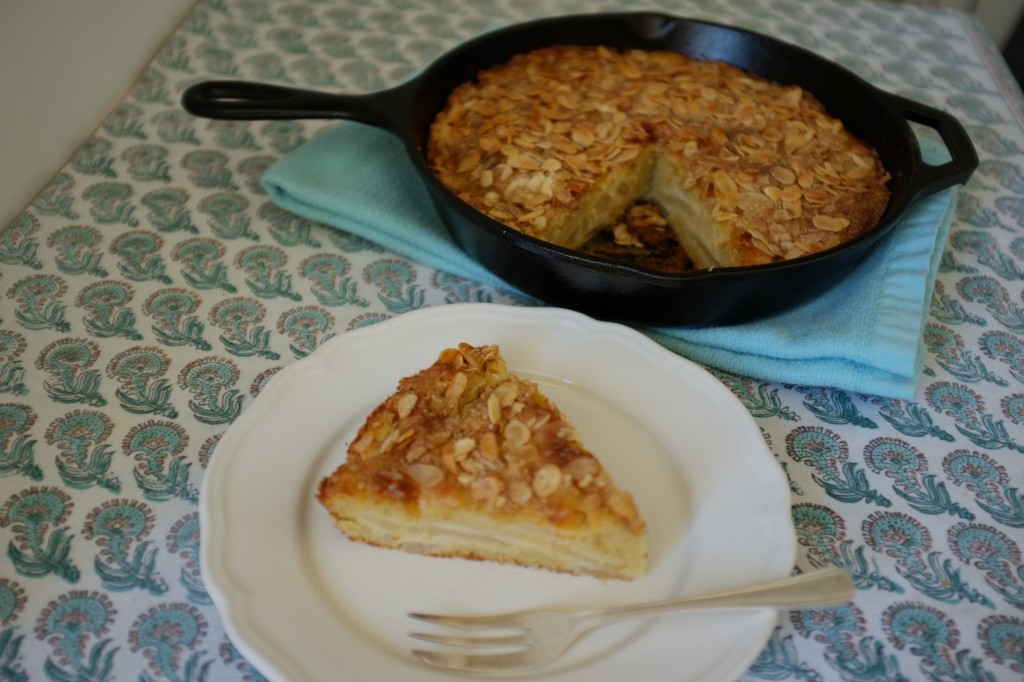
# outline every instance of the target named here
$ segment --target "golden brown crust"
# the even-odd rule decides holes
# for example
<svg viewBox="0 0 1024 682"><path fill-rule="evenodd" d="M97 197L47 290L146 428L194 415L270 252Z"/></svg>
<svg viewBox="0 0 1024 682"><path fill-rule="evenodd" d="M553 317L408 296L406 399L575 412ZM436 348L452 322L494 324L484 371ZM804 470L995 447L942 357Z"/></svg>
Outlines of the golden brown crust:
<svg viewBox="0 0 1024 682"><path fill-rule="evenodd" d="M572 537L581 542L611 532L627 539L628 551L638 553L632 564L620 557L612 557L615 566L644 564L646 528L630 495L618 489L598 460L581 444L574 428L533 383L509 372L497 346L461 346L444 350L431 367L401 380L396 391L370 414L349 446L347 462L320 483L317 496L344 532L354 539L387 546L402 546L401 537L392 542L356 529L359 505L390 508L389 517L408 524L447 523L465 511L491 523L499 535L503 524L519 527L530 525L560 542ZM491 555L471 547L441 548L423 553L544 564ZM553 564L545 567L572 572L571 566ZM608 569L609 577L632 577Z"/></svg>
<svg viewBox="0 0 1024 682"><path fill-rule="evenodd" d="M841 122L827 115L818 101L801 88L770 83L720 62L694 60L675 52L615 51L601 47L554 46L518 55L509 62L481 72L476 81L459 86L432 124L427 159L438 178L470 205L519 231L576 249L583 243L564 229L592 191L608 192L608 179L619 174L653 173L649 164L636 163L653 146L659 163L670 162L676 190L692 194L703 209L701 219L724 238L712 256L726 262L698 263L702 266L758 264L796 257L835 246L876 224L888 202L887 175L874 151L846 131ZM663 188L651 187L654 201L670 201Z"/></svg>

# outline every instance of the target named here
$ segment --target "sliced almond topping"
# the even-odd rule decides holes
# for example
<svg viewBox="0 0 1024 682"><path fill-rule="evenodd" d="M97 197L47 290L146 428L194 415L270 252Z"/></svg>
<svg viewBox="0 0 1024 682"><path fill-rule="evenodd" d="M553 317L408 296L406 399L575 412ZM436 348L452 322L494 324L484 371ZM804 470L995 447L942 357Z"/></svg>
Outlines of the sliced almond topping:
<svg viewBox="0 0 1024 682"><path fill-rule="evenodd" d="M535 472L532 483L532 491L540 498L546 498L553 494L560 486L563 478L561 470L556 466L551 463L542 467Z"/></svg>
<svg viewBox="0 0 1024 682"><path fill-rule="evenodd" d="M421 486L425 488L430 488L440 484L444 477L444 472L436 466L425 463L414 463L406 469L409 476Z"/></svg>
<svg viewBox="0 0 1024 682"><path fill-rule="evenodd" d="M821 214L814 217L812 222L817 229L828 232L839 232L845 229L850 225L850 221L844 217L836 217Z"/></svg>

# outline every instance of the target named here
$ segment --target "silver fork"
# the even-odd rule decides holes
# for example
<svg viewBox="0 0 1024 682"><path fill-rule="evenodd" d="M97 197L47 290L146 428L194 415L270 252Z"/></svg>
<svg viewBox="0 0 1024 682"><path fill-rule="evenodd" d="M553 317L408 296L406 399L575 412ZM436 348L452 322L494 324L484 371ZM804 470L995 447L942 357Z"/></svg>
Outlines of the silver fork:
<svg viewBox="0 0 1024 682"><path fill-rule="evenodd" d="M543 609L484 616L457 616L409 613L411 618L433 624L473 632L465 635L416 632L409 633L411 637L452 649L447 651L415 649L411 653L425 663L435 667L472 672L516 672L536 668L557 660L585 633L595 628L624 620L688 610L770 608L784 610L834 606L849 603L855 591L853 581L846 572L837 568L830 568L774 582L707 595L691 596L597 610L575 612Z"/></svg>

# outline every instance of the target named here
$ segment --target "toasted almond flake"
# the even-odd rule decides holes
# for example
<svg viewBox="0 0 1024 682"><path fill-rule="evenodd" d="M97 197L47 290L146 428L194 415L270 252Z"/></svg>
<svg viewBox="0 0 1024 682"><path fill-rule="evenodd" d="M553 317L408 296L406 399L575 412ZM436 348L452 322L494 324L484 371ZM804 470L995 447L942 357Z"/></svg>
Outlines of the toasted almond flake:
<svg viewBox="0 0 1024 682"><path fill-rule="evenodd" d="M401 396L396 403L396 412L400 420L409 416L418 401L418 397L415 393L409 392Z"/></svg>
<svg viewBox="0 0 1024 682"><path fill-rule="evenodd" d="M405 470L408 474L416 483L425 488L431 488L441 483L444 477L444 473L439 467L426 463L414 463Z"/></svg>
<svg viewBox="0 0 1024 682"><path fill-rule="evenodd" d="M815 216L812 221L813 224L817 229L828 232L839 232L847 228L850 224L849 220L841 216L837 217L821 214Z"/></svg>

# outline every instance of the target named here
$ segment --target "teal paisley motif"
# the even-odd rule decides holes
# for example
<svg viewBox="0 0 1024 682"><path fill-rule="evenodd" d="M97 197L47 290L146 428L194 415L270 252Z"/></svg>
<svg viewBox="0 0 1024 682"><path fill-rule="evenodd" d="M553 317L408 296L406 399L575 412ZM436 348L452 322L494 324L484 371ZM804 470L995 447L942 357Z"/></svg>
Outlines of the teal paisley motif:
<svg viewBox="0 0 1024 682"><path fill-rule="evenodd" d="M319 33L313 38L313 43L317 49L322 51L328 56L335 59L343 59L355 56L357 53L350 34L346 32L336 32L332 31Z"/></svg>
<svg viewBox="0 0 1024 682"><path fill-rule="evenodd" d="M172 252L172 259L182 265L181 275L188 285L196 289L203 290L219 289L228 293L234 293L238 290L228 279L229 272L227 267L221 260L227 251L221 242L209 238L199 237L180 242Z"/></svg>
<svg viewBox="0 0 1024 682"><path fill-rule="evenodd" d="M808 561L817 569L835 565L848 571L859 589L876 588L897 593L904 593L903 588L881 574L877 562L873 558L869 561L866 555L866 547L862 545L854 547L854 541L846 537L845 521L832 510L821 504L793 504L792 515L799 543L808 548Z"/></svg>
<svg viewBox="0 0 1024 682"><path fill-rule="evenodd" d="M272 53L262 53L247 58L246 62L250 70L254 72L260 80L274 82L282 82L287 83L292 81L288 70L282 61L279 55Z"/></svg>
<svg viewBox="0 0 1024 682"><path fill-rule="evenodd" d="M795 411L782 403L778 389L772 388L765 382L760 382L715 368L709 367L709 371L720 381L736 395L750 413L756 417L776 417L788 421L798 421L799 417Z"/></svg>
<svg viewBox="0 0 1024 682"><path fill-rule="evenodd" d="M194 606L171 603L152 607L138 617L132 626L129 636L130 647L133 652L141 652L149 661L153 675L152 679L165 679L177 682L201 682L207 678L212 659L203 660L206 652L200 648L206 635L207 627L206 621Z"/></svg>
<svg viewBox="0 0 1024 682"><path fill-rule="evenodd" d="M978 302L984 304L993 315L1004 319L1012 324L1018 317L1024 319L1021 309L1013 304L1006 288L994 278L982 274L961 279L957 284L957 292L965 300L969 302Z"/></svg>
<svg viewBox="0 0 1024 682"><path fill-rule="evenodd" d="M117 592L140 589L155 595L164 594L169 587L156 570L158 551L151 541L145 539L154 529L155 515L146 504L133 500L119 499L107 501L90 512L86 519L83 531L83 538L96 541L101 550L94 560L95 570L105 588Z"/></svg>
<svg viewBox="0 0 1024 682"><path fill-rule="evenodd" d="M846 503L860 502L877 504L883 507L890 507L892 502L879 492L872 490L865 473L855 462L849 461L848 444L837 434L821 427L808 426L795 429L789 433L786 439L787 454L795 461L803 463L815 470L811 477L833 498Z"/></svg>
<svg viewBox="0 0 1024 682"><path fill-rule="evenodd" d="M268 200L262 204L258 211L259 218L265 222L271 235L278 244L285 247L299 246L303 245L318 249L323 245L312 236L318 225L312 221L298 216L282 209Z"/></svg>
<svg viewBox="0 0 1024 682"><path fill-rule="evenodd" d="M823 422L836 425L848 424L864 428L873 429L878 428L876 423L861 414L853 401L845 391L822 387L801 387L797 391L805 395L804 406Z"/></svg>
<svg viewBox="0 0 1024 682"><path fill-rule="evenodd" d="M32 408L26 405L14 403L0 403L0 477L23 476L35 481L43 480L43 472L35 462L35 441L28 433L36 420L36 415Z"/></svg>
<svg viewBox="0 0 1024 682"><path fill-rule="evenodd" d="M319 345L333 336L329 331L335 323L334 317L326 311L320 308L312 306L305 306L286 311L279 319L277 325L278 331L292 339L289 348L296 358L302 358L313 352Z"/></svg>
<svg viewBox="0 0 1024 682"><path fill-rule="evenodd" d="M114 137L124 138L147 139L142 120L143 112L141 108L123 101L103 124L103 130Z"/></svg>
<svg viewBox="0 0 1024 682"><path fill-rule="evenodd" d="M32 202L32 208L41 215L58 216L71 220L75 220L80 216L74 209L74 193L75 179L68 173L58 173Z"/></svg>
<svg viewBox="0 0 1024 682"><path fill-rule="evenodd" d="M275 19L266 0L244 0L238 3L235 9L239 12L239 16L248 22L256 24L271 24L275 23Z"/></svg>
<svg viewBox="0 0 1024 682"><path fill-rule="evenodd" d="M131 201L133 190L131 185L125 183L109 182L102 182L88 187L83 191L82 196L90 205L90 216L99 224L122 224L137 228L140 222L133 216L135 208Z"/></svg>
<svg viewBox="0 0 1024 682"><path fill-rule="evenodd" d="M196 55L203 64L203 69L212 75L219 77L236 77L239 72L238 67L234 60L234 55L231 51L208 44L197 50Z"/></svg>
<svg viewBox="0 0 1024 682"><path fill-rule="evenodd" d="M321 26L314 8L298 5L287 5L280 8L280 15L286 19L291 25L306 28L315 28Z"/></svg>
<svg viewBox="0 0 1024 682"><path fill-rule="evenodd" d="M218 27L218 32L228 46L235 49L250 49L258 46L257 35L254 27L243 24L231 22L225 22Z"/></svg>
<svg viewBox="0 0 1024 682"><path fill-rule="evenodd" d="M931 534L920 522L902 513L876 512L864 521L862 531L867 542L873 551L884 554L896 560L896 571L914 587L931 598L946 603L956 603L964 600L990 607L994 606L989 599L971 587L961 578L960 571L955 568L951 559L943 559L940 553L933 551Z"/></svg>
<svg viewBox="0 0 1024 682"><path fill-rule="evenodd" d="M994 127L978 124L973 125L965 124L972 141L979 150L997 157L1010 157L1019 158L1024 150L1017 144L1000 135Z"/></svg>
<svg viewBox="0 0 1024 682"><path fill-rule="evenodd" d="M233 181L233 175L227 167L228 163L228 157L219 151L208 149L191 151L183 158L181 164L188 174L189 179L197 188L208 189L237 190L238 188Z"/></svg>
<svg viewBox="0 0 1024 682"><path fill-rule="evenodd" d="M59 452L56 458L56 464L62 481L71 488L82 489L97 486L118 494L121 489L120 479L110 471L113 453L106 441L112 433L113 425L108 416L98 412L77 410L55 419L45 432L45 441Z"/></svg>
<svg viewBox="0 0 1024 682"><path fill-rule="evenodd" d="M968 651L957 652L956 647L960 646L960 634L954 622L937 609L917 603L904 602L891 605L882 613L882 626L890 640L900 650L907 649L921 659L921 670L928 679L971 680L992 680L996 679L981 667L981 661L968 656Z"/></svg>
<svg viewBox="0 0 1024 682"><path fill-rule="evenodd" d="M259 151L261 148L251 130L251 124L247 121L221 120L209 121L208 128L213 134L218 147L235 150L250 150Z"/></svg>
<svg viewBox="0 0 1024 682"><path fill-rule="evenodd" d="M366 37L359 42L359 46L373 54L376 62L389 63L399 62L406 63L408 60L399 46L398 42L392 37L388 35L371 35Z"/></svg>
<svg viewBox="0 0 1024 682"><path fill-rule="evenodd" d="M369 264L363 271L363 278L367 283L377 287L379 300L394 314L398 314L423 307L425 294L422 288L412 283L417 275L409 263L396 259L382 259Z"/></svg>
<svg viewBox="0 0 1024 682"><path fill-rule="evenodd" d="M205 605L213 603L203 583L199 561L201 536L200 529L199 513L193 512L180 519L173 525L167 538L167 547L169 551L180 556L184 561L179 576L179 582L186 590L189 600L197 604Z"/></svg>
<svg viewBox="0 0 1024 682"><path fill-rule="evenodd" d="M75 299L75 306L85 311L83 321L90 334L99 338L120 337L132 340L138 340L142 338L140 333L135 329L136 317L134 311L129 305L133 297L134 292L130 285L118 280L108 280L91 284L84 288Z"/></svg>
<svg viewBox="0 0 1024 682"><path fill-rule="evenodd" d="M326 60L313 56L304 56L291 63L290 67L297 76L299 81L308 87L317 88L325 88L335 85L336 80L332 71L332 64Z"/></svg>
<svg viewBox="0 0 1024 682"><path fill-rule="evenodd" d="M355 317L348 323L347 331L360 328L372 326L374 324L390 319L390 316L380 313L365 313Z"/></svg>
<svg viewBox="0 0 1024 682"><path fill-rule="evenodd" d="M883 645L870 638L865 638L865 618L863 612L854 605L850 605L824 609L806 609L792 612L789 619L795 630L805 638L813 638L826 644L825 660L839 671L839 679L871 679L902 680L895 656L885 656Z"/></svg>
<svg viewBox="0 0 1024 682"><path fill-rule="evenodd" d="M156 233L140 230L120 234L111 243L109 251L119 257L117 265L119 272L127 279L137 282L154 281L165 284L171 284L171 279L166 273L166 264L160 253L164 240Z"/></svg>
<svg viewBox="0 0 1024 682"><path fill-rule="evenodd" d="M117 612L108 596L94 591L76 590L62 595L47 604L40 614L35 627L36 637L53 647L55 655L46 659L44 666L48 679L57 681L84 680L99 682L113 681L114 677L118 648L112 645L113 639L106 636L115 620Z"/></svg>
<svg viewBox="0 0 1024 682"><path fill-rule="evenodd" d="M956 212L959 221L972 227L983 229L999 228L1005 230L1014 230L1011 226L1004 224L1001 219L998 211L982 204L979 199L967 193L960 193L958 197Z"/></svg>
<svg viewBox="0 0 1024 682"><path fill-rule="evenodd" d="M187 41L181 36L174 35L169 38L160 49L155 58L156 62L167 69L187 73L191 72Z"/></svg>
<svg viewBox="0 0 1024 682"><path fill-rule="evenodd" d="M313 294L321 304L332 307L351 305L363 308L369 307L369 302L358 293L358 284L354 278L347 276L351 269L350 262L342 255L327 253L320 253L307 258L298 266L301 276L311 281Z"/></svg>
<svg viewBox="0 0 1024 682"><path fill-rule="evenodd" d="M103 254L99 247L102 242L102 234L97 228L86 225L70 225L53 232L47 240L48 246L57 251L54 261L60 271L67 275L88 275L104 277L108 274L101 264Z"/></svg>
<svg viewBox="0 0 1024 682"><path fill-rule="evenodd" d="M62 526L70 515L74 505L67 493L55 487L39 487L33 486L11 496L0 508L0 528L9 528L13 536L8 545L7 555L19 574L34 578L52 575L71 583L78 582L81 572L70 559L72 536L67 535L68 529Z"/></svg>
<svg viewBox="0 0 1024 682"><path fill-rule="evenodd" d="M864 461L872 471L893 479L895 492L906 501L915 510L924 514L948 514L973 521L974 514L959 504L953 502L943 482L934 474L927 473L927 458L918 450L904 441L889 436L871 440L864 449Z"/></svg>
<svg viewBox="0 0 1024 682"><path fill-rule="evenodd" d="M266 37L275 44L279 51L292 55L308 54L309 49L304 40L304 34L299 30L287 27L279 27L271 29L267 32Z"/></svg>
<svg viewBox="0 0 1024 682"><path fill-rule="evenodd" d="M1012 438L1003 422L986 413L984 402L980 396L966 386L944 381L931 384L926 390L925 395L932 408L955 419L957 430L978 446L990 449L1009 448L1024 452L1024 443L1019 443Z"/></svg>
<svg viewBox="0 0 1024 682"><path fill-rule="evenodd" d="M153 120L157 136L163 143L171 145L178 144L186 144L196 146L201 145L195 129L195 119L184 111L177 109L170 109L161 112L155 116Z"/></svg>
<svg viewBox="0 0 1024 682"><path fill-rule="evenodd" d="M294 301L300 301L303 297L294 290L292 276L285 267L289 257L283 249L271 246L255 245L244 249L235 256L235 266L245 271L246 275L245 281L252 293L260 298L271 299L279 297Z"/></svg>
<svg viewBox="0 0 1024 682"><path fill-rule="evenodd" d="M133 414L152 414L174 419L179 414L171 402L172 392L172 385L164 376L170 364L170 359L161 349L154 347L133 347L118 354L109 361L106 368L107 375L119 383L119 387L115 394L122 408Z"/></svg>
<svg viewBox="0 0 1024 682"><path fill-rule="evenodd" d="M101 376L98 370L91 368L100 356L99 346L93 340L71 337L61 338L45 346L36 359L35 366L49 374L51 378L44 382L43 386L51 400L60 403L82 403L97 407L105 405L107 400L100 393Z"/></svg>
<svg viewBox="0 0 1024 682"><path fill-rule="evenodd" d="M42 262L37 258L38 242L34 236L39 226L37 218L30 213L24 211L0 231L0 264L9 265L20 265L37 270L42 270Z"/></svg>
<svg viewBox="0 0 1024 682"><path fill-rule="evenodd" d="M167 161L168 153L167 148L161 145L149 144L140 144L125 149L121 155L121 159L125 162L128 173L135 180L141 182L163 182L167 183L171 182L170 166Z"/></svg>
<svg viewBox="0 0 1024 682"><path fill-rule="evenodd" d="M24 589L16 583L5 578L0 578L0 628L6 628L0 631L0 675L11 682L29 682L29 676L18 656L26 635L19 635L16 628L7 628L10 624L14 622L17 616L25 607L26 598Z"/></svg>
<svg viewBox="0 0 1024 682"><path fill-rule="evenodd" d="M988 381L1001 386L1007 386L1008 382L1000 376L989 371L981 359L964 348L964 342L961 336L952 330L934 323L928 323L925 327L923 336L927 348L935 357L936 362L944 369L956 378L966 382Z"/></svg>
<svg viewBox="0 0 1024 682"><path fill-rule="evenodd" d="M1024 568L1021 564L1021 551L1017 543L1003 532L995 528L975 523L959 523L948 531L948 538L952 550L962 562L984 572L987 584L1012 605L1019 609L1024 607Z"/></svg>
<svg viewBox="0 0 1024 682"><path fill-rule="evenodd" d="M928 436L936 437L945 442L953 441L954 437L935 423L929 411L915 402L907 402L892 398L878 397L872 397L871 402L879 406L879 415L901 433L907 436L917 438Z"/></svg>
<svg viewBox="0 0 1024 682"><path fill-rule="evenodd" d="M1009 216L1014 221L1014 225L1004 225L1000 220L999 225L1008 230L1017 230L1024 229L1024 198L1017 196L1002 196L996 198L994 203L997 210L1001 213ZM1015 240L1015 244L1020 242Z"/></svg>
<svg viewBox="0 0 1024 682"><path fill-rule="evenodd" d="M979 341L984 353L989 357L1004 364L1012 377L1024 385L1024 339L1002 331L990 331L983 334ZM1021 331L1024 331L1023 323Z"/></svg>
<svg viewBox="0 0 1024 682"><path fill-rule="evenodd" d="M159 502L177 498L193 504L198 503L198 489L190 480L191 463L188 456L182 454L188 445L189 439L183 428L178 423L152 420L133 426L123 439L122 450L137 462L132 475L145 498Z"/></svg>
<svg viewBox="0 0 1024 682"><path fill-rule="evenodd" d="M143 312L153 318L154 323L152 329L158 340L167 346L191 346L203 351L209 351L212 347L203 337L205 326L199 318L193 314L198 308L201 302L198 295L194 292L183 288L161 289L147 298L143 305Z"/></svg>
<svg viewBox="0 0 1024 682"><path fill-rule="evenodd" d="M63 279L53 275L40 275L28 276L16 282L7 290L7 296L18 304L14 312L15 318L26 329L37 331L48 329L62 333L70 331L70 325L66 320L66 307L60 300L67 292L67 284Z"/></svg>
<svg viewBox="0 0 1024 682"><path fill-rule="evenodd" d="M20 358L28 347L25 337L15 331L0 329L0 394L6 393L20 396L28 394L28 389L24 383L25 368Z"/></svg>
<svg viewBox="0 0 1024 682"><path fill-rule="evenodd" d="M1024 193L1024 171L1020 165L1001 159L985 159L979 163L977 174L995 179L1003 188L1015 193Z"/></svg>
<svg viewBox="0 0 1024 682"><path fill-rule="evenodd" d="M110 178L117 178L117 173L114 169L114 157L109 154L114 145L105 138L94 136L87 141L75 154L70 161L71 168L84 175L95 175Z"/></svg>
<svg viewBox="0 0 1024 682"><path fill-rule="evenodd" d="M930 313L937 321L952 325L960 325L969 324L983 326L987 324L985 318L969 313L959 298L949 295L943 283L936 281L931 304Z"/></svg>
<svg viewBox="0 0 1024 682"><path fill-rule="evenodd" d="M256 356L274 360L280 359L280 355L270 348L270 332L261 323L266 314L266 308L259 301L242 297L236 297L220 301L212 308L209 317L210 321L223 331L219 339L228 352L239 357L249 357Z"/></svg>
<svg viewBox="0 0 1024 682"><path fill-rule="evenodd" d="M943 470L954 484L965 487L975 495L976 503L996 521L1004 525L1015 528L1024 528L1024 498L1018 488L1012 487L1006 469L985 453L960 449L953 451L943 461Z"/></svg>
<svg viewBox="0 0 1024 682"><path fill-rule="evenodd" d="M488 289L470 280L441 271L435 271L432 280L433 285L446 293L445 299L447 303L462 302L475 302L488 303L493 301L493 297Z"/></svg>
<svg viewBox="0 0 1024 682"><path fill-rule="evenodd" d="M978 629L978 636L987 655L991 657L999 664L1009 663L1010 670L1020 677L1024 677L1024 646L1020 646L1024 639L1024 621L1017 617L1006 615L997 615L983 619Z"/></svg>
<svg viewBox="0 0 1024 682"><path fill-rule="evenodd" d="M1024 279L1024 273L1017 264L1015 260L1001 251L994 238L986 233L970 231L955 231L950 236L950 245L953 249L975 256L979 264L989 268L999 277L1006 280Z"/></svg>
<svg viewBox="0 0 1024 682"><path fill-rule="evenodd" d="M193 224L188 206L189 194L184 188L170 187L150 191L140 199L140 203L150 211L146 214L147 222L161 232L177 232L198 233L198 228Z"/></svg>
<svg viewBox="0 0 1024 682"><path fill-rule="evenodd" d="M144 104L172 104L176 101L168 90L167 78L161 71L153 67L145 68L130 90L131 97Z"/></svg>
<svg viewBox="0 0 1024 682"><path fill-rule="evenodd" d="M361 61L359 62L348 62L339 69L346 81L351 82L356 90L372 92L382 90L388 85L381 76L380 68L375 65Z"/></svg>
<svg viewBox="0 0 1024 682"><path fill-rule="evenodd" d="M207 217L207 225L216 237L226 240L232 240L246 238L259 242L260 236L250 229L251 220L247 213L249 206L249 201L239 194L226 192L211 195L206 197L199 202L198 207L199 212Z"/></svg>
<svg viewBox="0 0 1024 682"><path fill-rule="evenodd" d="M189 406L194 417L202 423L217 425L231 423L241 412L245 396L233 387L239 379L240 375L237 365L227 358L219 357L207 357L193 361L181 370L178 379L179 386L193 394Z"/></svg>
<svg viewBox="0 0 1024 682"><path fill-rule="evenodd" d="M277 157L267 156L254 156L242 160L237 166L237 171L240 177L244 179L245 189L255 195L265 195L266 193L261 183L261 179L266 171L275 161Z"/></svg>

